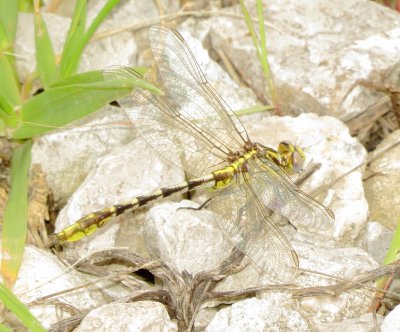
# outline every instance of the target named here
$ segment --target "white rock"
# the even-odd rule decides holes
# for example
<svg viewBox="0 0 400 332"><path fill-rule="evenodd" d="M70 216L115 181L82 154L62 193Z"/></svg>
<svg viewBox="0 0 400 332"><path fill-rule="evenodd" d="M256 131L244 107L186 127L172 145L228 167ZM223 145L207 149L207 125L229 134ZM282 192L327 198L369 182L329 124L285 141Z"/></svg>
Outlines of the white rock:
<svg viewBox="0 0 400 332"><path fill-rule="evenodd" d="M306 164L311 161L322 165L300 188L308 194L317 188L326 186L366 160L367 154L363 146L355 139L351 137L347 128L343 123L331 117L319 117L314 114L303 114L297 117L278 117L254 116L243 118L243 122L252 140L276 148L280 141L290 141L303 148L306 155ZM335 214L335 220L334 229L326 233L325 241L330 239L346 245L352 245L354 241L367 222L368 206L364 196L362 180L362 169L358 169L328 188L317 199L329 207Z"/></svg>
<svg viewBox="0 0 400 332"><path fill-rule="evenodd" d="M74 331L79 332L100 331L98 332L126 331L137 332L135 331L150 332L168 332L177 331L176 325L171 321L165 308L163 305L157 302L149 301L139 301L141 302L127 303L117 303L105 305L90 312L81 323Z"/></svg>
<svg viewBox="0 0 400 332"><path fill-rule="evenodd" d="M400 19L394 11L369 1L361 0L352 0L345 3L333 1L316 3L305 0L294 0L288 1L274 0L264 2L264 16L272 27L266 26L266 34L268 50L268 58L275 81L279 103L284 112L314 112L318 114L328 114L338 116L344 116L364 110L375 101L364 97L360 90L339 111L338 109L345 95L356 81L360 79L380 78L389 75L399 61L395 55L400 52ZM259 94L266 96L266 83L251 37L243 20L235 20L221 16L210 19L209 25L212 25L211 42L213 48L222 49L244 80ZM247 6L252 17L257 17L254 2L248 1ZM234 12L240 14L239 5L234 8Z"/></svg>
<svg viewBox="0 0 400 332"><path fill-rule="evenodd" d="M54 197L56 202L61 205L65 204L69 197L79 186L95 165L98 159L130 141L135 135L129 121L122 110L116 107L108 106L101 112L91 116L77 123L69 125L68 128L56 131L39 137L34 143L32 150L32 164L40 164L42 168L47 174L47 180L54 193Z"/></svg>
<svg viewBox="0 0 400 332"><path fill-rule="evenodd" d="M332 285L338 282L349 280L353 277L367 271L369 271L380 266L365 252L359 248L336 248L311 244L299 243L292 240L292 244L298 255L300 268L298 276L292 282L300 287L311 287ZM354 287L335 296L304 297L299 300L300 306L307 314L313 324L336 323L346 319L356 319L366 312L370 305L372 299L370 289ZM261 293L262 297L268 298L269 292ZM374 287L372 282L367 286ZM246 285L240 285L244 288L249 287ZM265 280L264 284L268 284Z"/></svg>
<svg viewBox="0 0 400 332"><path fill-rule="evenodd" d="M376 261L360 248L333 248L318 246L311 244L291 242L299 256L300 266L300 273L294 282L301 287L309 287L331 285L337 282L349 280L353 277L362 273L369 271L378 267L379 265ZM353 319L358 317L367 311L372 299L370 289L354 287L335 296L328 296L308 297L300 299L301 305L310 315L315 324L330 322L337 322L346 319ZM317 273L307 272L302 272L303 269L307 271L314 271ZM319 275L318 272L327 275L323 276ZM369 287L374 287L373 283L370 283ZM334 280L336 276L339 280Z"/></svg>
<svg viewBox="0 0 400 332"><path fill-rule="evenodd" d="M151 257L159 258L168 265L175 268L179 271L185 270L193 275L199 272L206 271L216 268L230 253L230 247L224 239L212 212L205 209L199 211L184 209L186 207L196 208L197 205L189 201L183 201L179 203L164 203L155 206L147 213L144 226L144 233L146 237L146 243Z"/></svg>
<svg viewBox="0 0 400 332"><path fill-rule="evenodd" d="M143 21L152 18L158 18L160 15L160 8L161 6L165 13L176 12L179 8L180 4L178 0L162 0L157 3L131 0L126 0L114 7L113 11L108 15L99 29L99 31L108 30L111 28L119 28L136 24L143 23ZM88 3L88 21L90 22L98 13L107 1L108 0L100 0L98 1Z"/></svg>
<svg viewBox="0 0 400 332"><path fill-rule="evenodd" d="M378 222L368 222L363 233L362 231L361 237L358 242L359 246L360 246L365 250L378 262L382 263L387 253L393 235L392 232L387 229Z"/></svg>
<svg viewBox="0 0 400 332"><path fill-rule="evenodd" d="M139 195L149 193L163 186L175 184L183 181L182 172L164 161L139 138L130 143L117 149L108 155L98 160L97 166L90 174L61 211L56 221L56 231L59 231L89 213L109 206L127 201ZM118 222L113 221L111 225L105 227L91 236L81 240L75 244L75 248L81 256L88 252L102 248L114 246L117 232L119 228ZM134 218L130 213L124 217L130 221L130 225L135 231L136 236L130 239L130 245L141 253L143 253L142 237L140 233L140 225L137 218L137 211Z"/></svg>
<svg viewBox="0 0 400 332"><path fill-rule="evenodd" d="M80 72L84 72L92 70L101 70L109 66L116 65L122 65L131 67L137 65L137 47L135 40L130 32L122 32L122 33L104 38L98 40L92 43L88 44L82 57L82 60L79 68Z"/></svg>
<svg viewBox="0 0 400 332"><path fill-rule="evenodd" d="M257 332L258 331L309 331L313 329L307 318L306 314L297 308L295 301L290 300L282 294L270 294L268 299L259 299L253 298L237 302L230 307L222 309L216 314L211 322L206 329L207 332L226 331L238 332L247 331Z"/></svg>
<svg viewBox="0 0 400 332"><path fill-rule="evenodd" d="M248 108L260 104L256 96L252 90L246 87L239 86L220 65L211 59L208 51L201 42L201 37L205 37L210 26L201 26L197 25L193 26L192 21L187 20L185 23L178 28L194 55L200 67L207 79L223 100L227 102L230 108L234 110L234 111Z"/></svg>
<svg viewBox="0 0 400 332"><path fill-rule="evenodd" d="M102 36L101 38L89 44L85 51L85 55L81 65L81 70L86 70L102 68L112 65L121 65L136 66L138 63L138 58L137 49L144 49L145 44L147 47L147 29L139 29L147 26L144 22L153 18L153 24L158 23L158 18L161 14L158 5L162 6L163 14L173 13L179 10L179 1L175 0L164 0L157 3L146 1L140 1L130 0L121 2L112 10L99 27L95 34ZM105 5L106 1L102 0L88 3L88 22L91 22L101 9ZM152 24L150 21L147 27Z"/></svg>
<svg viewBox="0 0 400 332"><path fill-rule="evenodd" d="M205 331L206 328L209 324L215 315L218 311L218 309L216 308L212 308L204 307L206 308L201 308L196 316L194 326L195 324L195 331Z"/></svg>
<svg viewBox="0 0 400 332"><path fill-rule="evenodd" d="M34 29L33 14L20 12L18 16L18 20L15 43L15 49L17 64L19 75L24 80L29 75L34 72L36 68L35 47ZM62 52L63 47L71 19L48 13L44 13L43 18L47 28L52 44L55 53L58 54Z"/></svg>
<svg viewBox="0 0 400 332"><path fill-rule="evenodd" d="M381 332L399 332L400 330L400 305L398 305L385 317L381 326Z"/></svg>
<svg viewBox="0 0 400 332"><path fill-rule="evenodd" d="M380 223L392 231L397 227L398 219L400 212L400 191L392 189L400 187L400 148L398 144L371 162L368 169L372 172L372 176L366 179L365 186L366 197L370 205L372 219ZM379 153L392 145L400 141L400 130L396 130L383 140L378 146L376 150L375 155ZM373 153L370 158L375 158Z"/></svg>
<svg viewBox="0 0 400 332"><path fill-rule="evenodd" d="M340 278L349 279L364 272L377 268L380 265L367 253L363 249L355 247L339 248L335 248L324 246L320 246L313 244L309 244L292 241L292 244L299 256L300 269L310 270L323 273L332 276ZM300 275L296 280L301 286L306 287L315 286L323 280L320 285L328 285L336 282L335 280L331 280L327 277L322 277L318 275L314 276L311 274L306 273L302 275L300 270Z"/></svg>
<svg viewBox="0 0 400 332"><path fill-rule="evenodd" d="M32 246L26 246L22 263L18 278L13 290L20 300L25 303L33 301L44 296L80 286L88 282L84 275L74 270L66 271L67 267L60 262L55 256L49 253ZM101 292L96 286L77 291L56 296L58 301L68 306L72 306L79 310L85 310L96 307L105 303L105 300ZM62 319L70 317L70 311L57 304L40 304L31 306L30 310L46 328Z"/></svg>

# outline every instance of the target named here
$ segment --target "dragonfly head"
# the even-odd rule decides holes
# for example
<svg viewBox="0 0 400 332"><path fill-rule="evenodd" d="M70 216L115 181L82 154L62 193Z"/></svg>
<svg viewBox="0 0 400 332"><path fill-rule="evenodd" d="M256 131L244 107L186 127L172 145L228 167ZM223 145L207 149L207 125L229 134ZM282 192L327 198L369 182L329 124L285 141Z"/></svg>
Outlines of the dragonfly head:
<svg viewBox="0 0 400 332"><path fill-rule="evenodd" d="M290 175L298 173L302 170L305 159L305 155L303 151L300 147L293 144L287 141L283 141L279 143L278 152L281 157L282 163L281 167L283 168L286 173Z"/></svg>
<svg viewBox="0 0 400 332"><path fill-rule="evenodd" d="M305 154L301 148L287 141L283 141L279 143L277 151L273 149L267 148L265 150L265 157L275 163L279 167L285 171L288 175L292 175L298 173L302 170L305 159Z"/></svg>

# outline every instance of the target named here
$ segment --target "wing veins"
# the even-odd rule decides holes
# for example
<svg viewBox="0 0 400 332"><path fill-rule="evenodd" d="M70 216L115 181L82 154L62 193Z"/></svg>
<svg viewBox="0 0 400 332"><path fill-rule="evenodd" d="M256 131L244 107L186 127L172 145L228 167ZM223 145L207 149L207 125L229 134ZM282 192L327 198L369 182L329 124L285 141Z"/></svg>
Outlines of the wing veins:
<svg viewBox="0 0 400 332"><path fill-rule="evenodd" d="M168 76L172 73L176 75L176 71L170 67L169 62L164 60L169 58L169 56L163 56L168 53L161 50L167 50L176 56L185 69L184 73L188 74L198 85L202 91L201 95L205 99L221 118L227 127L235 131L240 138L240 143L235 135L230 135L232 139L238 143L240 147L248 140L247 134L241 122L220 97L212 88L208 83L196 60L187 44L182 37L177 31L172 29L170 30L162 26L157 26L152 29L159 33L151 33L150 38L154 55L157 63L161 70L160 71L163 80L168 81ZM170 37L169 32L172 32L175 39L171 41L167 38ZM173 48L172 44L173 42L177 43L178 49ZM155 46L157 44L161 44L162 48ZM239 124L243 130L237 129ZM245 133L246 139L241 135ZM235 117L236 122L232 121ZM168 90L168 84L166 84L167 88ZM210 102L211 99L213 103Z"/></svg>

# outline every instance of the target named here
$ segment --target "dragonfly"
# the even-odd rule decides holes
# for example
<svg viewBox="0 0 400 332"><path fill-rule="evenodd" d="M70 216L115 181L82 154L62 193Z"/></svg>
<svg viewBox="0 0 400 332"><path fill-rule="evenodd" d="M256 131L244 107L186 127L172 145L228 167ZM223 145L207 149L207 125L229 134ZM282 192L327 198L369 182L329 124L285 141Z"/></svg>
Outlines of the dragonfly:
<svg viewBox="0 0 400 332"><path fill-rule="evenodd" d="M149 28L149 41L164 94L156 95L142 89L135 89L127 96L116 101L123 108L136 130L149 146L171 163L183 168L189 180L173 186L165 187L151 193L136 197L126 202L88 214L63 230L51 236L51 245L77 241L109 223L114 217L178 193L183 193L202 187L213 187L208 205L215 215L219 226L226 239L247 256L264 272L273 278L285 281L292 280L298 271L299 263L297 254L272 217L278 214L288 219L292 225L309 229L325 229L334 222L334 215L331 210L303 192L292 182L289 176L302 171L305 155L301 148L286 141L281 142L276 150L251 140L240 120L207 81L188 45L178 31L162 24ZM145 78L131 67L113 66L104 70L105 80Z"/></svg>

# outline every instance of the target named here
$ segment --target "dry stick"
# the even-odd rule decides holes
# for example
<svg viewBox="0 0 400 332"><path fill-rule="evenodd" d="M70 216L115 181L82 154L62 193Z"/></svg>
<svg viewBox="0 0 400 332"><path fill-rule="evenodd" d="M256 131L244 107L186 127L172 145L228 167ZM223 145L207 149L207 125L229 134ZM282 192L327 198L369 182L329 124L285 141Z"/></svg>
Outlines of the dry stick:
<svg viewBox="0 0 400 332"><path fill-rule="evenodd" d="M208 291L211 287L211 281L208 281L205 286L199 297L196 299L198 299L197 303L198 302L195 306L193 310L193 314L190 321L189 320L188 330L192 330L194 327L195 319L201 307L201 303L206 297L206 295Z"/></svg>
<svg viewBox="0 0 400 332"><path fill-rule="evenodd" d="M183 12L180 12L164 15L146 20L141 22L120 27L112 29L102 32L96 33L90 41L91 42L123 32L129 30L137 30L148 27L161 21L170 21L182 17L192 16L196 17L219 16L223 16L242 20L243 16L239 14L223 11L187 11ZM266 26L275 30L279 32L284 35L286 35L289 33L279 29L275 26L269 23L265 23ZM252 21L258 24L258 19L252 18ZM292 32L298 35L298 32L293 31Z"/></svg>
<svg viewBox="0 0 400 332"><path fill-rule="evenodd" d="M17 293L16 295L20 296L31 292L42 287L42 286L46 285L64 274L65 274L73 270L73 268L79 264L79 262L86 259L86 257L84 257L80 259L73 264L67 267L65 270L58 274L54 276L49 279L43 281L43 282L31 289L29 289L23 292ZM60 257L56 255L63 263L65 263Z"/></svg>
<svg viewBox="0 0 400 332"><path fill-rule="evenodd" d="M347 279L336 276L329 274L317 271L310 270L306 269L299 268L299 272L300 271L304 273L312 274L320 276L325 277L328 279L335 280L341 282L349 282L349 280ZM364 284L360 284L357 286L363 287L368 290L375 292L376 291L376 287L368 286L362 285Z"/></svg>
<svg viewBox="0 0 400 332"><path fill-rule="evenodd" d="M153 261L143 265L132 268L125 269L120 271L115 271L106 276L100 277L93 281L91 281L69 289L57 292L38 298L33 301L29 302L28 305L33 305L42 303L51 298L58 296L63 295L74 292L78 290L92 286L101 281L109 280L114 279L118 277L136 272L140 269L148 269L153 268L160 265L158 261Z"/></svg>
<svg viewBox="0 0 400 332"><path fill-rule="evenodd" d="M232 301L238 298L245 297L254 296L261 292L270 291L293 291L298 289L301 287L291 284L280 284L276 285L266 285L255 287L251 287L235 291L210 291L207 295L206 300L210 301L213 300L213 301L217 300Z"/></svg>
<svg viewBox="0 0 400 332"><path fill-rule="evenodd" d="M314 296L320 296L329 295L333 296L339 293L354 287L360 287L363 283L374 280L387 275L400 272L400 264L396 263L387 265L381 266L371 271L368 271L360 274L347 281L339 282L334 285L328 286L310 287L299 289L293 291L293 297L298 298ZM396 300L400 300L400 295L392 294Z"/></svg>
<svg viewBox="0 0 400 332"><path fill-rule="evenodd" d="M344 280L332 286L312 287L302 289L297 286L288 284L284 285L271 285L249 288L237 291L217 292L213 291L217 284L229 275L239 272L245 267L242 260L244 256L238 249L234 249L229 257L216 269L206 272L202 272L193 277L185 272L179 273L164 264L154 264L128 249L111 249L95 253L85 259L94 263L103 263L111 259L121 259L132 263L137 271L138 265L147 266L152 273L163 281L167 290L161 289L138 290L115 302L131 302L145 300L151 300L159 302L165 305L171 317L182 319L186 317L186 321L180 327L193 327L194 317L202 302L212 300L233 300L238 297L253 296L260 292L271 290L282 290L291 292L295 298L310 296L335 295L350 288L363 286L362 284L388 274L400 272L400 265L396 264L387 265L354 277L350 280ZM79 317L75 317L71 320L78 323L86 315L79 315ZM187 301L175 301L178 295L187 295L182 298ZM65 321L68 326L72 324L70 319ZM200 290L200 296L196 296L196 290ZM182 315L182 311L190 316ZM182 304L187 307L178 307ZM394 298L399 298L395 293ZM66 326L64 325L59 323L58 326ZM332 277L341 280L342 278Z"/></svg>
<svg viewBox="0 0 400 332"><path fill-rule="evenodd" d="M159 302L165 305L166 301L165 297L168 297L168 293L163 290L143 290L135 292L135 296L129 295L108 304L127 303L137 301L146 301L146 300ZM91 310L84 310L70 317L57 322L58 323L53 324L49 330L49 332L58 332L71 331L78 326L90 311Z"/></svg>
<svg viewBox="0 0 400 332"><path fill-rule="evenodd" d="M243 81L238 74L236 70L229 59L221 48L216 48L215 50L225 67L230 76L239 86L244 86Z"/></svg>
<svg viewBox="0 0 400 332"><path fill-rule="evenodd" d="M397 122L397 123L400 128L400 108L399 97L400 91L390 91L390 96L392 104L392 109L395 115Z"/></svg>
<svg viewBox="0 0 400 332"><path fill-rule="evenodd" d="M164 15L164 11L165 11L163 6L160 0L155 0L158 10L159 13L162 17Z"/></svg>
<svg viewBox="0 0 400 332"><path fill-rule="evenodd" d="M164 289L135 290L132 294L117 301L118 302L128 302L144 300L150 300L157 301L165 305L171 317L177 319L181 330L189 328L193 328L194 321L194 317L199 309L202 302L208 298L207 294L210 289L214 289L219 282L229 275L241 271L245 266L242 262L244 255L238 249L234 249L229 257L221 263L219 267L211 271L199 273L193 277L188 273L184 271L180 273L164 264L155 264L128 249L109 249L95 253L79 263L80 265L89 263L103 263L112 259L115 259L129 263L135 266L135 270L147 266L148 270L164 282ZM65 324L69 326L78 324L86 316L81 314L73 319L65 320ZM53 327L52 331L62 330L64 325L62 322ZM49 296L42 298L40 300L48 300Z"/></svg>
<svg viewBox="0 0 400 332"><path fill-rule="evenodd" d="M395 115L397 122L398 126L400 126L400 107L398 97L400 93L400 88L395 85L389 83L385 83L381 84L376 82L371 82L366 80L362 80L358 82L362 85L386 94L387 95L389 93L392 106L392 110Z"/></svg>
<svg viewBox="0 0 400 332"><path fill-rule="evenodd" d="M392 110L396 117L399 127L400 125L400 106L398 96L400 93L400 89L390 84L378 84L365 80L357 80L352 84L343 98L336 111L340 109L347 98L354 88L359 85L377 90L386 94L385 96L381 98L373 105L369 107L364 111L355 115L350 118L344 118L342 119L349 127L352 134L356 133L366 126L372 124L381 117ZM393 107L391 109L382 107L390 100ZM388 98L387 94L391 95Z"/></svg>
<svg viewBox="0 0 400 332"><path fill-rule="evenodd" d="M103 249L96 251L89 254L88 255L81 258L75 262L73 264L69 265L55 252L56 255L61 262L68 266L65 270L49 279L45 280L41 283L33 288L17 294L16 295L20 296L26 294L27 294L45 285L46 285L56 279L62 275L72 271L73 269L82 264L92 256L104 251L104 249ZM144 264L149 262L146 261Z"/></svg>
<svg viewBox="0 0 400 332"><path fill-rule="evenodd" d="M385 297L387 293L386 292L389 288L393 280L394 276L394 274L391 274L386 280L385 284L383 289L385 292L376 289L375 291L375 295L370 306L369 311L370 312L372 312L374 316L375 317L378 310L382 304L382 301L384 297Z"/></svg>
<svg viewBox="0 0 400 332"><path fill-rule="evenodd" d="M169 312L172 317L178 318L178 325L180 324L182 329L189 330L193 329L194 318L203 300L206 296L208 289L215 288L217 283L228 275L236 272L242 268L238 263L243 259L244 255L237 250L233 250L231 254L217 269L207 272L200 273L193 277L186 272L179 273L173 270L167 271L161 278L166 284L166 288L169 289L170 297L169 295L170 303L165 303ZM137 300L135 291L131 299ZM171 272L173 276L168 276Z"/></svg>
<svg viewBox="0 0 400 332"><path fill-rule="evenodd" d="M399 145L400 145L400 141L397 141L388 147L384 149L376 154L371 158L368 158L368 160L354 167L342 175L332 181L328 184L314 190L310 193L310 196L315 197L322 193L330 188L345 177L347 176L358 169L368 164L382 156L385 153L391 149Z"/></svg>
<svg viewBox="0 0 400 332"><path fill-rule="evenodd" d="M304 270L301 271L321 275L332 279L341 280L334 285L303 288L298 286L289 284L277 285L267 285L248 288L236 291L214 292L209 292L207 300L227 300L231 301L238 297L249 296L253 296L258 293L273 290L273 291L280 290L292 293L294 298L317 296L334 296L339 293L354 287L363 287L371 291L376 291L375 287L364 286L364 283L380 278L382 276L388 275L400 271L400 265L396 263L379 267L373 270L362 273L348 280L319 272ZM400 301L400 296L395 293L383 290L389 297Z"/></svg>
<svg viewBox="0 0 400 332"><path fill-rule="evenodd" d="M46 12L53 13L56 11L63 0L53 0L51 1L49 2L51 3L48 3L45 9Z"/></svg>
<svg viewBox="0 0 400 332"><path fill-rule="evenodd" d="M85 311L66 319L64 319L54 324L50 327L48 331L51 332L69 332L74 330L81 322L89 312L89 310L85 310Z"/></svg>

